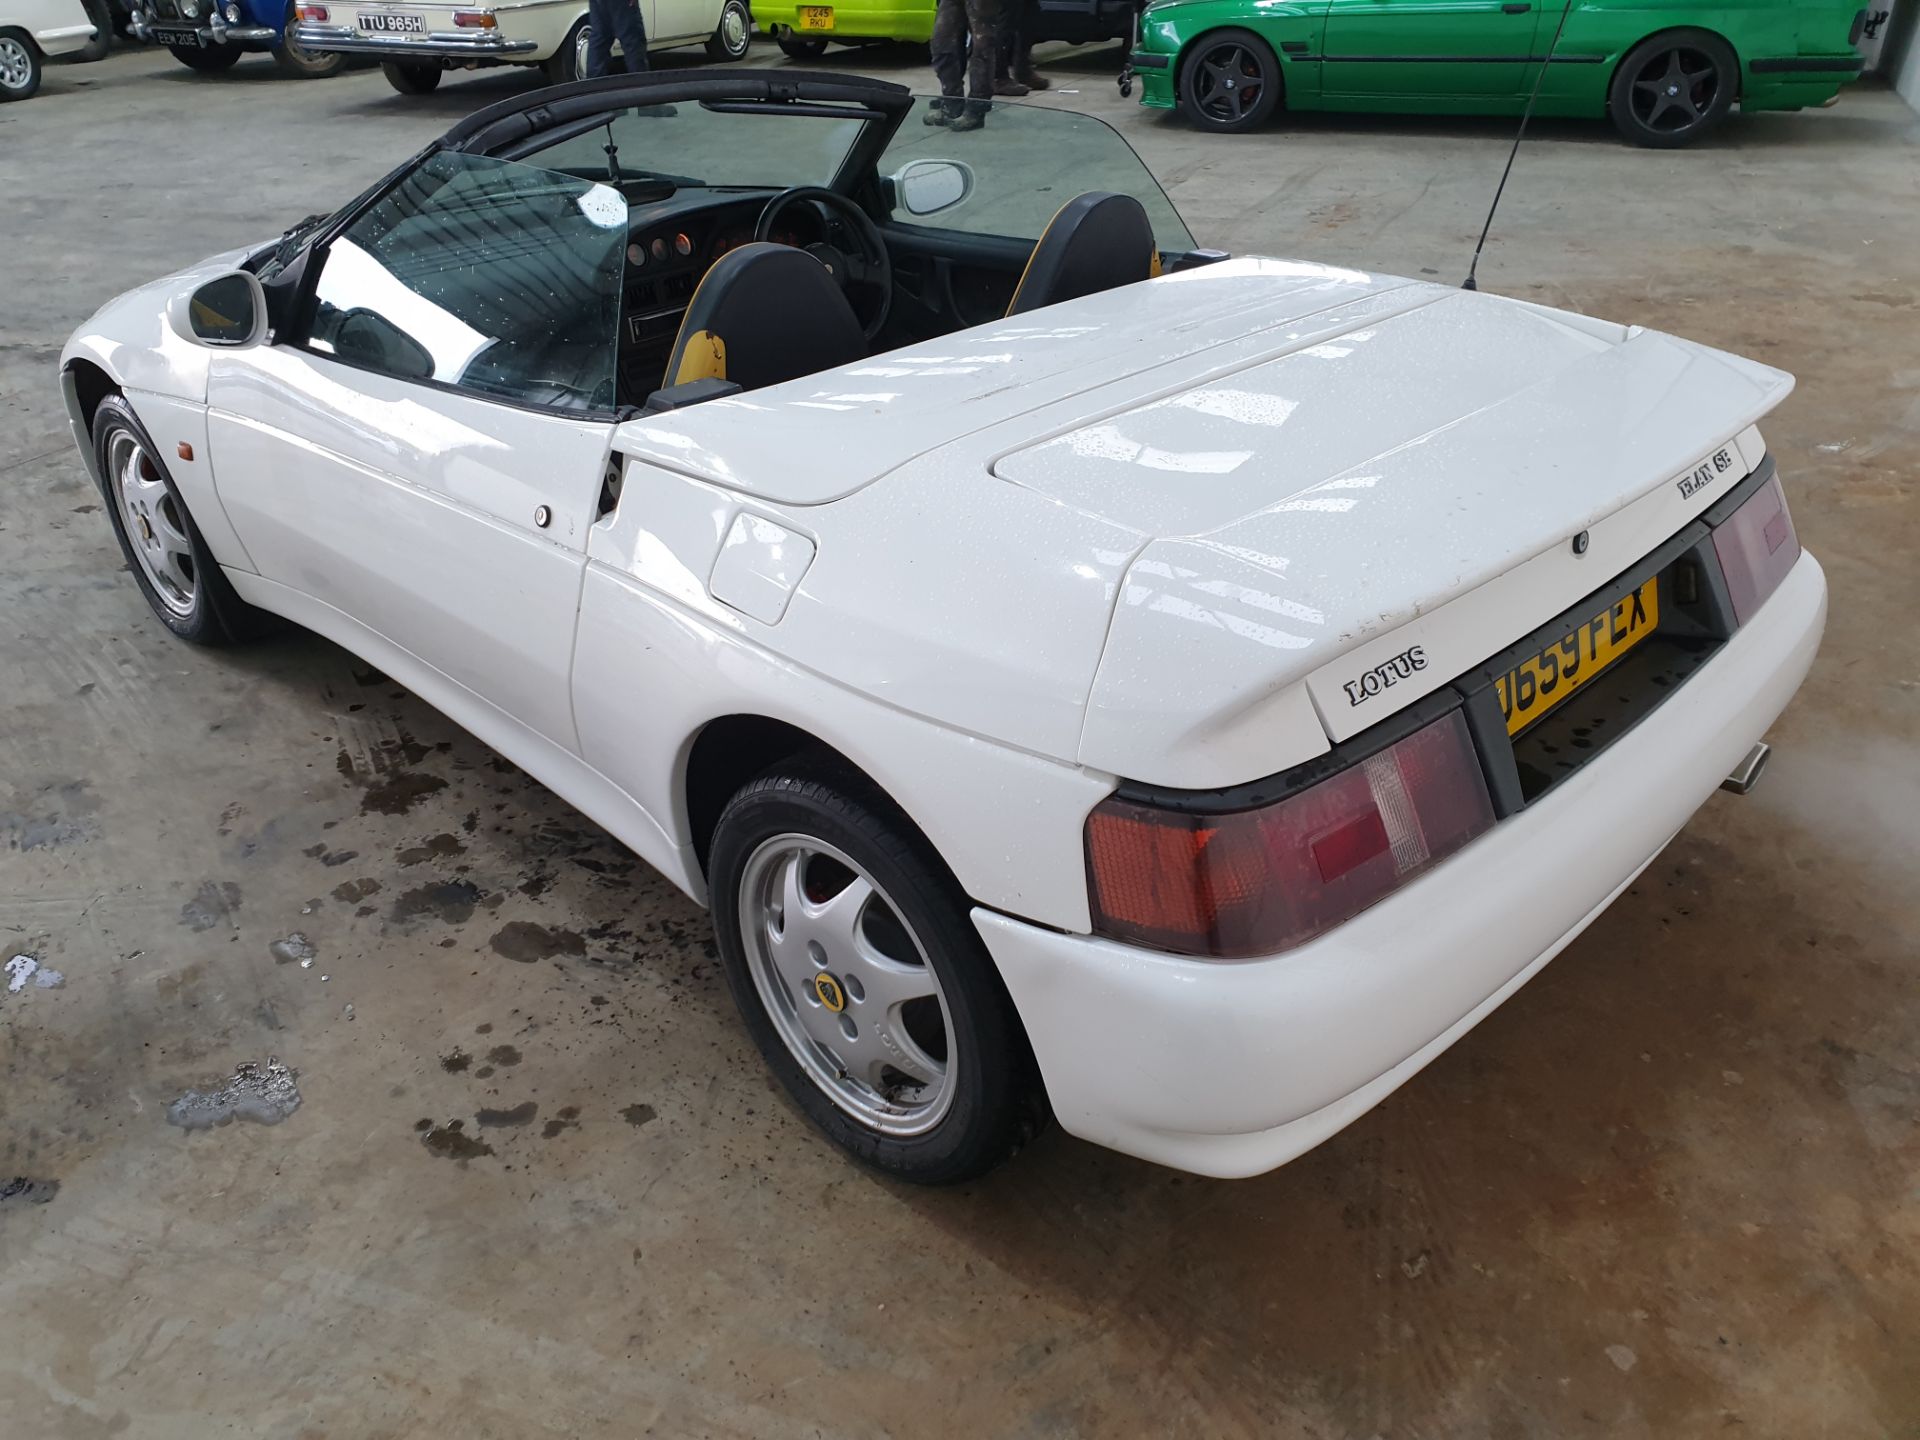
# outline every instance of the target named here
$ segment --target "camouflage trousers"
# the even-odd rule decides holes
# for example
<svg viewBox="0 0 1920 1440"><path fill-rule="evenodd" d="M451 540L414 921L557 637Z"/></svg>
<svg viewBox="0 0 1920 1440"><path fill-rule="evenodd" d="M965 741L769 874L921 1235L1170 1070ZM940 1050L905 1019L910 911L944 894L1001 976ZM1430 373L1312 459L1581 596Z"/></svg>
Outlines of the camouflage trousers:
<svg viewBox="0 0 1920 1440"><path fill-rule="evenodd" d="M932 63L944 97L960 98L964 77L967 97L978 102L991 100L997 48L1002 18L1002 0L937 0L935 21L931 41Z"/></svg>

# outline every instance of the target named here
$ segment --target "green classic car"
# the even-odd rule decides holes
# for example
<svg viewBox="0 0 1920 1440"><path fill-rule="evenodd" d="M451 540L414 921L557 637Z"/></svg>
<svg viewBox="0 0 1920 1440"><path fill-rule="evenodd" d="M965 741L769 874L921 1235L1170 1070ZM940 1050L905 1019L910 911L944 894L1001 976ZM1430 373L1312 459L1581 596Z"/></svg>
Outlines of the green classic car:
<svg viewBox="0 0 1920 1440"><path fill-rule="evenodd" d="M1182 108L1201 129L1236 133L1260 125L1277 109L1518 116L1539 82L1536 114L1610 119L1625 137L1638 144L1666 148L1693 142L1719 122L1736 102L1746 111L1829 105L1863 65L1855 46L1868 19L1855 0L1713 0L1564 0L1426 0L1156 0L1142 16L1140 39L1120 82L1123 96L1137 78L1147 107Z"/></svg>

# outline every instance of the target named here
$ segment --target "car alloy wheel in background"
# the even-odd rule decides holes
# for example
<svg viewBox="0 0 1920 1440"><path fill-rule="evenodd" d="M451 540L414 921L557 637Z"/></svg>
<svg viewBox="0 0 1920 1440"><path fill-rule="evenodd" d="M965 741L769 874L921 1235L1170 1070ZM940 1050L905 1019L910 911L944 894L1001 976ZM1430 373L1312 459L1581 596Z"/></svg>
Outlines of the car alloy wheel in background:
<svg viewBox="0 0 1920 1440"><path fill-rule="evenodd" d="M292 38L292 28L297 18L297 4L289 1L281 44L273 49L272 54L279 68L285 73L296 78L325 78L337 73L344 65L346 57L343 53L312 51L297 45Z"/></svg>
<svg viewBox="0 0 1920 1440"><path fill-rule="evenodd" d="M1277 58L1262 39L1245 30L1223 30L1203 37L1182 64L1180 84L1182 98L1193 122L1201 128L1221 133L1238 133L1257 127L1272 113L1280 98L1282 86Z"/></svg>
<svg viewBox="0 0 1920 1440"><path fill-rule="evenodd" d="M0 99L12 100L29 98L38 90L41 77L41 64L37 51L31 42L14 33L0 33Z"/></svg>
<svg viewBox="0 0 1920 1440"><path fill-rule="evenodd" d="M1681 30L1654 37L1634 49L1621 64L1610 87L1609 105L1615 125L1629 141L1653 148L1671 148L1691 143L1717 124L1731 108L1737 85L1738 62L1724 41L1705 31Z"/></svg>
<svg viewBox="0 0 1920 1440"><path fill-rule="evenodd" d="M746 56L750 43L752 25L751 16L746 0L725 0L714 33L706 43L706 52L709 58L718 61L738 61Z"/></svg>

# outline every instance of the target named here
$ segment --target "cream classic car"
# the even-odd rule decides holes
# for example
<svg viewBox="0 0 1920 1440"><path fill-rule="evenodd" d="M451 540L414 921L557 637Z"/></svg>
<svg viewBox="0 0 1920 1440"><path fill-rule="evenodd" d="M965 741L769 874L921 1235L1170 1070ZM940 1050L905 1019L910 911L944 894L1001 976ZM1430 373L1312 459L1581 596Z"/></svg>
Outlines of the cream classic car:
<svg viewBox="0 0 1920 1440"><path fill-rule="evenodd" d="M388 81L404 95L433 92L446 70L511 65L538 66L551 84L584 77L591 34L585 0L540 0L484 6L402 3L398 0L365 0L351 4L323 3L301 4L290 38L305 51L378 56ZM748 0L639 0L650 51L702 44L713 61L734 61L745 57L753 25Z"/></svg>

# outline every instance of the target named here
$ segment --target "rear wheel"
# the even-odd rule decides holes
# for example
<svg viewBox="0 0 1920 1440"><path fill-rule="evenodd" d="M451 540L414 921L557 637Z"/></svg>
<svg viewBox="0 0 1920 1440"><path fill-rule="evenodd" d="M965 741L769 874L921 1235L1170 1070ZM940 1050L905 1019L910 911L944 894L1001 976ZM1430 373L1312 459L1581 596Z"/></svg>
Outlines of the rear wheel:
<svg viewBox="0 0 1920 1440"><path fill-rule="evenodd" d="M968 902L922 837L888 800L853 771L803 759L789 761L744 787L727 805L714 832L709 878L718 943L736 1004L767 1064L810 1120L856 1159L904 1180L937 1185L975 1178L1014 1153L1048 1118L1043 1094L1018 1016L970 920Z"/></svg>
<svg viewBox="0 0 1920 1440"><path fill-rule="evenodd" d="M591 39L591 32L588 20L582 17L574 26L553 56L541 64L543 76L549 84L561 84L586 77L588 73L587 54Z"/></svg>
<svg viewBox="0 0 1920 1440"><path fill-rule="evenodd" d="M201 72L212 73L222 72L231 68L241 57L242 51L239 45L230 43L202 46L167 46L175 59L187 67Z"/></svg>
<svg viewBox="0 0 1920 1440"><path fill-rule="evenodd" d="M382 73L392 88L401 94L422 95L432 93L440 83L444 72L439 65L383 62Z"/></svg>
<svg viewBox="0 0 1920 1440"><path fill-rule="evenodd" d="M817 37L803 37L797 34L789 27L781 31L776 37L776 42L781 51L790 58L810 60L819 58L826 52L828 41Z"/></svg>
<svg viewBox="0 0 1920 1440"><path fill-rule="evenodd" d="M208 550L146 431L124 398L114 393L100 401L93 423L94 452L105 485L108 513L130 569L155 615L177 636L195 644L228 645L272 628L274 618L241 600Z"/></svg>
<svg viewBox="0 0 1920 1440"><path fill-rule="evenodd" d="M1257 127L1271 115L1283 94L1279 62L1266 42L1247 30L1226 29L1201 37L1182 64L1179 94L1188 114L1199 129L1220 133L1240 133Z"/></svg>
<svg viewBox="0 0 1920 1440"><path fill-rule="evenodd" d="M83 7L88 19L95 26L95 34L86 46L69 57L76 63L89 63L104 59L111 51L115 30L115 19L110 0L83 0Z"/></svg>
<svg viewBox="0 0 1920 1440"><path fill-rule="evenodd" d="M282 44L273 49L272 54L282 72L297 78L324 78L338 73L347 59L344 54L312 51L299 46L291 40L292 27L297 18L297 4L288 4Z"/></svg>
<svg viewBox="0 0 1920 1440"><path fill-rule="evenodd" d="M1624 137L1635 144L1652 148L1675 148L1692 143L1717 125L1731 109L1738 87L1739 64L1731 47L1718 36L1703 30L1675 30L1649 38L1631 51L1618 67L1609 90L1609 111L1614 124Z"/></svg>
<svg viewBox="0 0 1920 1440"><path fill-rule="evenodd" d="M752 22L747 0L724 0L718 22L705 47L708 57L716 61L738 61L745 57L749 49Z"/></svg>
<svg viewBox="0 0 1920 1440"><path fill-rule="evenodd" d="M34 42L19 31L0 31L0 101L24 100L35 94L41 84L42 64L38 49Z"/></svg>

